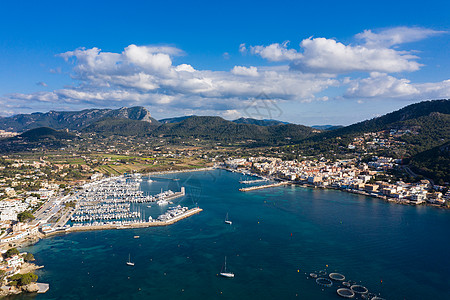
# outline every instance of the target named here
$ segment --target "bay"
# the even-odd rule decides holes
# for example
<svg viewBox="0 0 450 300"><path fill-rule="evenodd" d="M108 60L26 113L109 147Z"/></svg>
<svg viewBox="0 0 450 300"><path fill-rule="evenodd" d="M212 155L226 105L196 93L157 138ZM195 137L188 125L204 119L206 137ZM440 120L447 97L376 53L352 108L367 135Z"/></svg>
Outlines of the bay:
<svg viewBox="0 0 450 300"><path fill-rule="evenodd" d="M307 274L321 270L341 273L350 279L367 287L369 291L387 299L450 299L450 280L447 274L450 267L449 211L425 206L409 206L387 203L378 199L332 190L311 189L297 186L279 187L243 193L238 191L243 175L222 170L161 175L152 182L142 182L142 189L154 194L167 189L177 191L184 185L188 194L174 203L192 207L197 205L204 209L201 213L166 227L73 233L42 240L37 244L26 249L34 254L39 265L45 265L44 269L38 271L39 281L50 283L50 289L46 294L17 296L13 299L234 299L341 299L336 293L337 282L330 288L319 287ZM236 275L233 279L218 277L226 255L228 269ZM160 207L142 208L149 215L156 216ZM128 254L135 263L134 267L127 266ZM232 225L225 224L224 219L228 212Z"/></svg>

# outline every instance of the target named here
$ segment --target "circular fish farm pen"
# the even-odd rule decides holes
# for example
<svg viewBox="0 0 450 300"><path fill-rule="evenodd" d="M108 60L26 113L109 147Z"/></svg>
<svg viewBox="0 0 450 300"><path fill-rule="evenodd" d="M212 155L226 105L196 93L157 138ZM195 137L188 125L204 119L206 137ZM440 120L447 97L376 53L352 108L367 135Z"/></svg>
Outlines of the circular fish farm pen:
<svg viewBox="0 0 450 300"><path fill-rule="evenodd" d="M345 281L341 284L347 287L350 287L352 285L348 282Z"/></svg>
<svg viewBox="0 0 450 300"><path fill-rule="evenodd" d="M315 279L316 278L319 276L315 273L310 273L309 275L310 277Z"/></svg>
<svg viewBox="0 0 450 300"><path fill-rule="evenodd" d="M372 300L384 300L386 299L376 296L372 298L369 299Z"/></svg>
<svg viewBox="0 0 450 300"><path fill-rule="evenodd" d="M324 270L320 270L319 273L320 276L326 276L327 274L328 273Z"/></svg>
<svg viewBox="0 0 450 300"><path fill-rule="evenodd" d="M355 292L350 289L346 288L340 288L337 290L337 294L342 297L345 298L353 298L355 296Z"/></svg>
<svg viewBox="0 0 450 300"><path fill-rule="evenodd" d="M368 289L365 287L361 285L353 285L349 288L355 293L360 294L366 294L368 293Z"/></svg>
<svg viewBox="0 0 450 300"><path fill-rule="evenodd" d="M343 274L337 273L330 273L329 276L330 279L337 281L341 281L345 280L345 276Z"/></svg>
<svg viewBox="0 0 450 300"><path fill-rule="evenodd" d="M331 287L333 283L332 282L330 279L321 277L322 278L317 278L316 281L317 284L324 287Z"/></svg>

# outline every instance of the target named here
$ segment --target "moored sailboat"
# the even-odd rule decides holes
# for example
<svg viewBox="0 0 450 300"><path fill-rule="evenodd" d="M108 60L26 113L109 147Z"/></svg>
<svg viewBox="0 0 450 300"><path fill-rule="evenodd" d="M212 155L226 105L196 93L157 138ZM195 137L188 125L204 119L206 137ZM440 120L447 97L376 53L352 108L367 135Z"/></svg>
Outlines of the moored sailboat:
<svg viewBox="0 0 450 300"><path fill-rule="evenodd" d="M220 275L221 276L229 278L233 278L235 276L234 273L230 272L227 272L226 260L226 256L225 255L225 260L223 269L221 270Z"/></svg>
<svg viewBox="0 0 450 300"><path fill-rule="evenodd" d="M134 266L135 265L134 262L131 262L131 257L129 253L129 260L125 263L130 266Z"/></svg>
<svg viewBox="0 0 450 300"><path fill-rule="evenodd" d="M232 223L233 222L228 219L228 212L226 215L225 222L226 224L230 224L231 226Z"/></svg>

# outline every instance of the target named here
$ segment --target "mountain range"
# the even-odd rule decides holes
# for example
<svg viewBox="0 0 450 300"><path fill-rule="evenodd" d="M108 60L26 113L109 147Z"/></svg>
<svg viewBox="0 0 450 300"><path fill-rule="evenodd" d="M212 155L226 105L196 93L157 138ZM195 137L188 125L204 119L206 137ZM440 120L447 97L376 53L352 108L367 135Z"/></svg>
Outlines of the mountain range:
<svg viewBox="0 0 450 300"><path fill-rule="evenodd" d="M65 144L61 141L77 138L70 131L76 131L81 134L93 133L99 136L138 136L146 138L166 137L174 142L194 139L249 147L295 145L305 155L311 155L336 153L345 149L357 137L367 133L396 131L409 132L397 138L404 146L400 153L392 153L398 156L410 158L411 166L417 171L424 170L424 174L432 174L430 170L437 170L434 174L442 174L438 179L447 178L450 172L447 157L450 139L450 100L433 100L413 104L380 117L360 122L346 127L326 125L310 127L273 120L261 120L246 118L229 121L220 117L208 116L187 116L157 120L153 118L145 107L137 107L114 109L89 109L80 111L64 112L51 111L46 113L21 114L0 119L0 129L8 131L24 132L15 138L0 139L1 152L31 149L30 147L44 146L48 148L60 147Z"/></svg>
<svg viewBox="0 0 450 300"><path fill-rule="evenodd" d="M0 118L0 129L3 130L16 132L20 132L39 127L49 127L55 129L60 129L79 130L97 121L108 119L127 119L131 120L144 121L153 125L158 125L160 124L156 119L152 118L148 110L143 107L134 107L128 108L124 107L119 109L88 109L80 111L52 111L45 113L22 114Z"/></svg>

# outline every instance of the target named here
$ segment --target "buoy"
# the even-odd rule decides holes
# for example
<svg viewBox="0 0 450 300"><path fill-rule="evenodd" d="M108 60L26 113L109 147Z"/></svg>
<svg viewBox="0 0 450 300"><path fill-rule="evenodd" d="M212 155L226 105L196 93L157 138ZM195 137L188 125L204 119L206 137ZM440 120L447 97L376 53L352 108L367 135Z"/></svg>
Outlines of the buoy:
<svg viewBox="0 0 450 300"><path fill-rule="evenodd" d="M299 272L299 269L296 271Z"/></svg>

